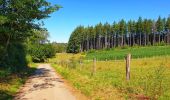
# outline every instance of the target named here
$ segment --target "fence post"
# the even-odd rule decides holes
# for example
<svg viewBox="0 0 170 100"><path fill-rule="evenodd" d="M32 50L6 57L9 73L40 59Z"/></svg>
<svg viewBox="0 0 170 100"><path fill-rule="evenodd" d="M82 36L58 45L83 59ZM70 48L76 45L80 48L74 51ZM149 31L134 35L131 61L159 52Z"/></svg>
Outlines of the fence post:
<svg viewBox="0 0 170 100"><path fill-rule="evenodd" d="M79 64L80 62L80 70L82 70L82 60L81 58Z"/></svg>
<svg viewBox="0 0 170 100"><path fill-rule="evenodd" d="M92 75L95 75L96 71L96 58L94 58L93 61L93 66Z"/></svg>
<svg viewBox="0 0 170 100"><path fill-rule="evenodd" d="M126 80L130 80L130 66L131 54L128 54L126 57Z"/></svg>

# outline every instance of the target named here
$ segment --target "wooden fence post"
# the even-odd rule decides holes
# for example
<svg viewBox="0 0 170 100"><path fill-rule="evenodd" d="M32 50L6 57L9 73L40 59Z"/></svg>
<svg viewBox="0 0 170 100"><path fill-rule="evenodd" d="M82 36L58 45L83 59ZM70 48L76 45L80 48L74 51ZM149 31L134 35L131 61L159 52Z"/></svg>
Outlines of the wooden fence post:
<svg viewBox="0 0 170 100"><path fill-rule="evenodd" d="M82 60L81 58L79 64L80 62L80 70L82 70Z"/></svg>
<svg viewBox="0 0 170 100"><path fill-rule="evenodd" d="M94 58L93 61L93 66L92 75L95 75L96 71L96 58Z"/></svg>
<svg viewBox="0 0 170 100"><path fill-rule="evenodd" d="M131 58L131 54L128 54L126 57L126 80L130 80L130 64Z"/></svg>

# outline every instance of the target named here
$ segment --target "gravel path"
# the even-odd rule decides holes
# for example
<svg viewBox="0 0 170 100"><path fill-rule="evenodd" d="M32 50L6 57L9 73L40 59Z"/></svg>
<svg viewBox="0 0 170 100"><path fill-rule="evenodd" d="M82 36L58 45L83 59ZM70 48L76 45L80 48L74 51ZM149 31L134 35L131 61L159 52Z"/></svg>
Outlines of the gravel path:
<svg viewBox="0 0 170 100"><path fill-rule="evenodd" d="M26 83L21 89L19 93L18 93L14 99L15 100L76 100L76 98L66 87L64 81L58 76L53 68L48 64L40 64L35 73Z"/></svg>

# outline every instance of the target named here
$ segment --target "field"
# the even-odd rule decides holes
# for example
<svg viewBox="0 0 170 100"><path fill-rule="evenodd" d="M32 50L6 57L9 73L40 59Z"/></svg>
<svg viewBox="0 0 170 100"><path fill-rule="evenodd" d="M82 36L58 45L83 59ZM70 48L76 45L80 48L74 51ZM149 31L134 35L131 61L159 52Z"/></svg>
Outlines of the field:
<svg viewBox="0 0 170 100"><path fill-rule="evenodd" d="M0 100L12 100L14 96L20 87L22 85L23 85L29 76L32 75L32 74L35 70L36 68L34 67L38 65L35 64L31 64L32 67L30 67L27 69L26 69L23 71L15 74L10 72L11 71L5 70L0 69Z"/></svg>
<svg viewBox="0 0 170 100"><path fill-rule="evenodd" d="M82 60L83 57L84 59L84 55L78 54L75 55L71 54L57 54L55 58L49 60L49 61L56 70L58 72L66 79L72 84L72 86L79 90L88 97L93 100L108 100L141 99L150 99L157 100L155 99L164 100L170 99L170 86L169 88L170 80L170 56L162 56L149 58L133 59L132 58L131 65L131 77L130 81L126 81L125 74L125 61L123 60L105 61L97 61L96 66L96 72L92 73L93 62L89 60ZM78 62L83 62L81 63Z"/></svg>
<svg viewBox="0 0 170 100"><path fill-rule="evenodd" d="M132 55L132 58L142 58L149 57L158 56L162 56L166 55L164 56L170 55L170 46L152 46L148 47L131 47L122 49L120 48L113 49L107 50L103 50L93 51L93 50L87 53L86 59L90 60L91 59L96 58L98 60L115 60L115 59L117 60L124 59L125 55L129 53L133 54Z"/></svg>

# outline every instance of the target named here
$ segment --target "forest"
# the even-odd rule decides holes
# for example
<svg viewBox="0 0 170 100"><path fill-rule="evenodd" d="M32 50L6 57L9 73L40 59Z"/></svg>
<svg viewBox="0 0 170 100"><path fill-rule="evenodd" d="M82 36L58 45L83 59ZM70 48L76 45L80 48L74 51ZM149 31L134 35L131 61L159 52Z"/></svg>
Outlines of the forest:
<svg viewBox="0 0 170 100"><path fill-rule="evenodd" d="M93 49L97 50L102 49L114 48L118 47L135 46L146 46L161 45L165 45L170 43L170 16L166 18L161 18L160 15L157 19L157 20L150 19L146 19L141 17L139 17L137 21L133 20L126 21L123 19L118 22L113 22L113 24L110 24L106 22L105 24L100 23L94 26L91 26L85 27L81 25L76 28L72 33L69 40L67 50L68 53L75 53L92 50Z"/></svg>

